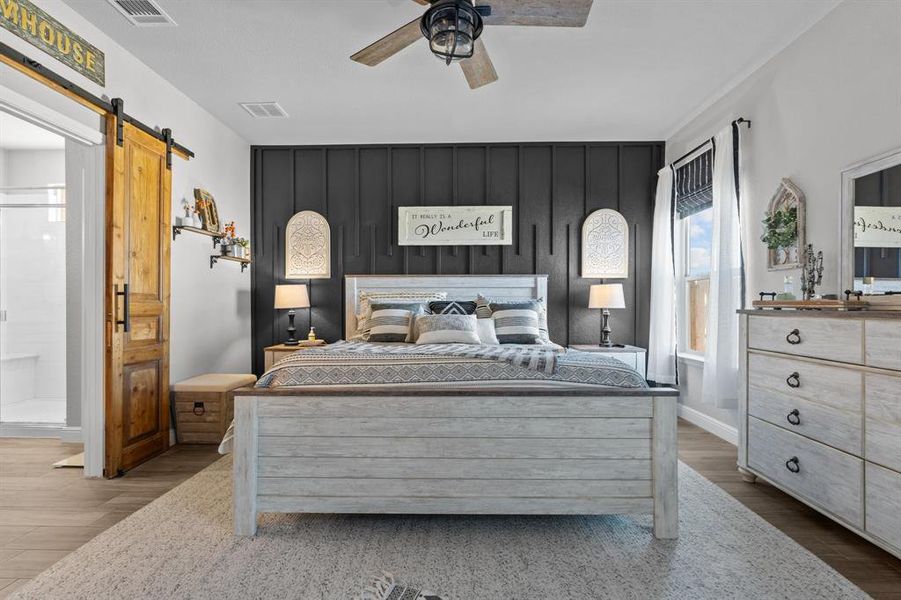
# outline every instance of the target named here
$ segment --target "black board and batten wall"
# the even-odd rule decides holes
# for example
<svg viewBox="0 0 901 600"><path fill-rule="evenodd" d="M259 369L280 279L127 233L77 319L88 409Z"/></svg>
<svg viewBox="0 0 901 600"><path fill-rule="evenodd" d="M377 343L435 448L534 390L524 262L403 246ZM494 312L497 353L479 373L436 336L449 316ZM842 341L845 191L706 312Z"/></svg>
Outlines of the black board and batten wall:
<svg viewBox="0 0 901 600"><path fill-rule="evenodd" d="M332 278L310 281L312 310L297 310L297 333L305 335L311 319L319 337L332 341L341 338L344 330L343 278L345 274L547 274L550 337L559 344L598 343L600 311L587 309L589 285L600 281L580 278L581 225L587 214L601 207L619 210L630 224L630 278L623 281L627 309L612 311L611 323L617 343L648 345L651 239L656 173L663 165L664 147L660 142L599 143L568 143L321 146L255 146L252 150L252 312L253 370L262 373L264 347L284 341L288 312L273 310L275 284L307 282L284 280L284 229L291 216L302 210L316 210L329 220L332 239ZM513 246L411 247L396 244L398 205L513 205L514 237Z"/></svg>

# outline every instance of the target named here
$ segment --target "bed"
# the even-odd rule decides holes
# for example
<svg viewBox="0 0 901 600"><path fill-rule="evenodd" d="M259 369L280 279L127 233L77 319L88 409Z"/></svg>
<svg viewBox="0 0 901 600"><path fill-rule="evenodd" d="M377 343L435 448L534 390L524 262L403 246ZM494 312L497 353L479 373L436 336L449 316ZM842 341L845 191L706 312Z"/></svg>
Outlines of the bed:
<svg viewBox="0 0 901 600"><path fill-rule="evenodd" d="M676 389L650 387L633 371L619 364L591 363L599 358L548 346L523 350L478 347L425 350L410 344L395 344L393 348L338 343L321 351L304 351L282 361L261 377L257 387L236 392L233 447L235 534L255 536L260 513L538 514L652 514L656 538L676 538L678 530ZM346 276L345 281L345 327L347 339L356 333L361 292L405 290L443 290L451 298L474 298L479 293L502 300L547 298L547 279L544 275L430 276ZM328 379L326 371L343 374L340 379Z"/></svg>

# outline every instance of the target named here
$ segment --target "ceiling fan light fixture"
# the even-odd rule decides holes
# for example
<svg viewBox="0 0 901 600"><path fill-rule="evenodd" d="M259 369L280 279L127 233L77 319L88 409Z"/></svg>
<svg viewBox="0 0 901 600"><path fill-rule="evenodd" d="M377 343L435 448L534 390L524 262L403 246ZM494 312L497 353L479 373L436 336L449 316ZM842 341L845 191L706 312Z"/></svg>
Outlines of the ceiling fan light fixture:
<svg viewBox="0 0 901 600"><path fill-rule="evenodd" d="M432 4L423 16L421 22L422 33L428 39L431 52L447 64L472 57L474 52L475 44L483 29L482 17L470 0L439 0Z"/></svg>

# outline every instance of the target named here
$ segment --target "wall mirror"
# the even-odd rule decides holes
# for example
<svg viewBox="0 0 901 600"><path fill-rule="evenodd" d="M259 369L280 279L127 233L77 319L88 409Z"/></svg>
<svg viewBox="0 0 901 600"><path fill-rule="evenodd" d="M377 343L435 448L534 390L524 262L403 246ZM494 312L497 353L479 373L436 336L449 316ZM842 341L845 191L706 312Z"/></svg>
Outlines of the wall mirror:
<svg viewBox="0 0 901 600"><path fill-rule="evenodd" d="M901 293L901 148L853 166L842 173L842 227L841 280L842 288L862 291L867 294Z"/></svg>

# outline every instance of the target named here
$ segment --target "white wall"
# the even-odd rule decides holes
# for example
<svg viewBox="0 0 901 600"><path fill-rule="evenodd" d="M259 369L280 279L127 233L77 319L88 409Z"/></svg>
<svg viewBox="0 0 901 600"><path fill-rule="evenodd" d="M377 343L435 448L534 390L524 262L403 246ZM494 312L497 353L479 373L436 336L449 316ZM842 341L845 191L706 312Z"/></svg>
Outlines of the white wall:
<svg viewBox="0 0 901 600"><path fill-rule="evenodd" d="M216 196L220 215L225 220L235 220L244 236L250 234L249 181L249 145L239 136L122 48L59 0L34 0L42 8L106 53L106 88L99 87L5 30L0 32L0 41L10 45L98 96L124 98L126 111L151 126L171 128L176 139L196 153L196 158L187 162L174 157L172 184L173 214L180 214L179 207L182 198L192 198L194 187L205 187ZM212 250L209 238L182 234L172 245L172 277L170 377L173 382L202 372L250 372L250 272L241 273L235 263L221 263L209 269L209 255ZM0 67L0 84L36 99L82 122L99 125L98 119L82 108L5 67Z"/></svg>
<svg viewBox="0 0 901 600"><path fill-rule="evenodd" d="M761 220L768 202L783 176L791 179L807 194L807 240L824 253L823 293L839 292L839 239L840 173L848 165L901 146L901 2L855 0L843 3L789 46L666 141L667 161L673 160L739 116L753 120L746 153L749 184L742 194L747 213L746 234L750 242L747 266L749 294L781 289L784 275L792 273L798 289L798 272L766 271L766 248L759 240L762 233ZM684 392L693 397L695 389Z"/></svg>

